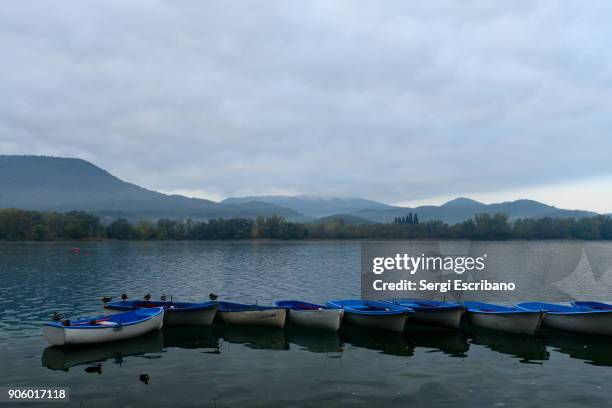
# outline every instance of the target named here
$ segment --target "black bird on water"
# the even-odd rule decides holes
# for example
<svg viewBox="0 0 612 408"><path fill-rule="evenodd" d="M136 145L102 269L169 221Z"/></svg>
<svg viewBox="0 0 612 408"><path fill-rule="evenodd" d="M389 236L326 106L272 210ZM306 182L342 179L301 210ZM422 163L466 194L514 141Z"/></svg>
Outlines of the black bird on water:
<svg viewBox="0 0 612 408"><path fill-rule="evenodd" d="M101 299L103 303L107 303L111 301L112 299L112 297L108 296L103 296L102 299Z"/></svg>
<svg viewBox="0 0 612 408"><path fill-rule="evenodd" d="M149 375L147 374L140 374L139 379L142 382L148 385L149 381Z"/></svg>
<svg viewBox="0 0 612 408"><path fill-rule="evenodd" d="M162 301L166 301L167 298L166 295L161 295L160 300Z"/></svg>
<svg viewBox="0 0 612 408"><path fill-rule="evenodd" d="M145 294L143 298L148 301L152 298L151 297L150 293L146 293L148 294Z"/></svg>
<svg viewBox="0 0 612 408"><path fill-rule="evenodd" d="M209 294L209 299L214 301L215 300L219 297L217 296L219 295L212 293Z"/></svg>
<svg viewBox="0 0 612 408"><path fill-rule="evenodd" d="M128 298L127 294L123 293L121 296L121 299L124 301L126 301Z"/></svg>
<svg viewBox="0 0 612 408"><path fill-rule="evenodd" d="M100 362L99 364L91 366L89 366L85 368L85 372L90 373L95 373L102 374L101 366Z"/></svg>
<svg viewBox="0 0 612 408"><path fill-rule="evenodd" d="M54 321L60 321L64 318L64 314L58 313L59 312L55 312L51 315L51 319Z"/></svg>

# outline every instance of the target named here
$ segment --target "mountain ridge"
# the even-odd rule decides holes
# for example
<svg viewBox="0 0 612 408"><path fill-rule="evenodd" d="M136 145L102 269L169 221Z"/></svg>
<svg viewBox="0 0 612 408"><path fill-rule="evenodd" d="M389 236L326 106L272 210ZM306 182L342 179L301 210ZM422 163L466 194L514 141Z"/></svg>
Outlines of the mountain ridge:
<svg viewBox="0 0 612 408"><path fill-rule="evenodd" d="M293 209L295 211L304 215L317 218L340 214L349 214L362 209L388 209L394 207L390 205L372 200L354 197L341 198L339 197L321 197L309 195L284 196L279 195L263 196L229 197L221 201L221 203L243 203L255 201L267 202L279 206Z"/></svg>
<svg viewBox="0 0 612 408"><path fill-rule="evenodd" d="M168 195L123 181L105 170L83 159L40 156L15 156L1 155L0 160L0 207L12 207L44 211L58 211L81 210L91 212L102 217L124 217L130 219L185 218L200 219L240 217L250 217L280 215L290 220L304 220L303 216L293 210L259 202L248 204L225 205L208 200L177 195Z"/></svg>
<svg viewBox="0 0 612 408"><path fill-rule="evenodd" d="M348 211L342 207L338 207L335 212L330 211L316 215L307 211L305 202L300 202L305 197L309 197L305 200L312 201L312 196L273 196L275 205L282 201L285 206L306 215L315 216L319 219L335 220L345 218L351 218L352 223L359 219L365 219L371 222L393 222L395 218L405 216L412 212L418 214L420 221L440 220L447 223L452 224L472 218L479 213L493 214L498 213L506 213L512 221L518 218L571 217L577 218L594 216L598 214L590 211L560 209L556 207L528 199L522 199L497 203L487 204L465 197L459 197L448 201L438 206L434 205L424 205L416 207L409 207L395 206L370 200L360 199L338 199L342 200L362 200L363 205L355 211ZM248 202L248 200L256 200L265 201L269 196L251 196L249 197L234 197L221 201L240 202ZM334 200L321 199L330 202ZM380 204L375 207L372 203Z"/></svg>
<svg viewBox="0 0 612 408"><path fill-rule="evenodd" d="M562 209L533 200L525 199L499 203L486 204L473 200L469 203L463 202L458 205L448 205L452 200L439 206L430 205L414 207L396 207L390 210L383 211L365 210L352 214L378 222L392 222L395 217L405 216L410 212L417 213L421 221L440 220L450 224L461 222L474 217L474 215L483 213L492 215L498 213L505 213L511 221L520 218L541 218L545 217L562 218L578 218L596 216L595 212L580 210L570 210Z"/></svg>
<svg viewBox="0 0 612 408"><path fill-rule="evenodd" d="M0 155L0 208L12 207L43 211L62 211L79 210L91 212L107 220L122 217L133 220L167 218L203 220L214 218L256 217L278 215L295 222L326 221L345 220L351 224L370 222L392 222L397 217L404 217L410 212L418 214L420 221L439 220L452 224L472 218L477 213L505 213L513 220L519 218L563 217L589 217L597 214L590 211L560 209L556 207L528 199L486 204L464 197L459 197L438 206L428 205L413 207L402 207L362 198L319 197L310 195L286 196L273 195L263 196L229 197L219 203L206 199L164 194L124 181L92 163L82 159L45 156L32 156Z"/></svg>

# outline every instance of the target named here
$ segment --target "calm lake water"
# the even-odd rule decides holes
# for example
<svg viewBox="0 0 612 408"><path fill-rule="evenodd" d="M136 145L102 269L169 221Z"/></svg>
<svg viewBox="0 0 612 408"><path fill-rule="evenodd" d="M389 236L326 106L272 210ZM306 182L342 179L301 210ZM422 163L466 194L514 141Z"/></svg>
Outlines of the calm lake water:
<svg viewBox="0 0 612 408"><path fill-rule="evenodd" d="M162 293L180 300L201 300L214 291L224 300L267 303L287 297L316 301L360 296L360 243L354 242L114 242L82 243L0 243L0 344L2 348L0 386L66 386L71 388L71 406L188 406L233 407L256 406L396 406L400 405L472 407L537 406L599 407L612 405L612 339L548 333L534 337L516 337L485 332L393 334L346 327L339 333L324 334L293 330L230 328L216 325L211 328L170 328L133 340L70 350L47 347L41 335L41 324L56 310L70 317L100 314L102 295L140 297L148 291L157 297ZM148 385L139 380L140 374L149 374ZM75 245L82 249L78 255L70 251ZM100 363L100 372L86 369Z"/></svg>

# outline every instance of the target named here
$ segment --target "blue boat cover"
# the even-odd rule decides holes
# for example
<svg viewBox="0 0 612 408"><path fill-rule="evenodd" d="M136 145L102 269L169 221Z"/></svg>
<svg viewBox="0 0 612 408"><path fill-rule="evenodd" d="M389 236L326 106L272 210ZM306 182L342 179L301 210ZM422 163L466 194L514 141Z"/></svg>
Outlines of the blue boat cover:
<svg viewBox="0 0 612 408"><path fill-rule="evenodd" d="M497 313L525 313L540 312L539 309L535 311L523 309L515 306L505 306L496 304L480 302L470 301L462 302L469 312L488 313L496 314Z"/></svg>
<svg viewBox="0 0 612 408"><path fill-rule="evenodd" d="M612 304L602 303L604 302L582 301L578 301L576 302L572 302L572 305L579 307L587 308L597 310L612 310Z"/></svg>
<svg viewBox="0 0 612 408"><path fill-rule="evenodd" d="M271 306L262 306L258 305L244 304L228 302L219 302L219 311L224 312L248 311L255 310L283 309L281 307Z"/></svg>
<svg viewBox="0 0 612 408"><path fill-rule="evenodd" d="M384 301L364 300L334 300L327 302L327 305L334 308L343 308L345 312L358 314L375 315L394 315L413 312L412 309L404 306L398 305Z"/></svg>
<svg viewBox="0 0 612 408"><path fill-rule="evenodd" d="M585 307L572 306L566 305L557 304L541 302L524 302L516 305L517 307L522 308L528 310L539 311L543 311L550 314L573 314L596 313L601 313L612 312L612 310L596 310Z"/></svg>
<svg viewBox="0 0 612 408"><path fill-rule="evenodd" d="M119 310L134 310L140 308L148 308L163 307L172 311L188 311L209 309L217 307L218 303L213 301L201 302L202 303L177 302L149 301L145 300L128 300L124 301L118 301L107 304L104 308Z"/></svg>
<svg viewBox="0 0 612 408"><path fill-rule="evenodd" d="M330 309L329 306L311 303L299 301L288 300L279 301L275 302L276 306L283 308L295 310L311 310Z"/></svg>
<svg viewBox="0 0 612 408"><path fill-rule="evenodd" d="M432 300L418 299L395 299L391 300L387 300L388 302L399 305L408 307L414 310L437 310L462 309L463 307L461 304L453 302L445 302Z"/></svg>
<svg viewBox="0 0 612 408"><path fill-rule="evenodd" d="M114 323L123 326L131 325L143 322L152 318L158 315L165 310L161 307L157 308L153 308L139 309L111 315L105 315L93 317L82 318L74 320L70 320L70 325L65 325L64 322L50 322L43 324L48 326L61 327L67 329L95 329L112 327L105 324L109 323Z"/></svg>

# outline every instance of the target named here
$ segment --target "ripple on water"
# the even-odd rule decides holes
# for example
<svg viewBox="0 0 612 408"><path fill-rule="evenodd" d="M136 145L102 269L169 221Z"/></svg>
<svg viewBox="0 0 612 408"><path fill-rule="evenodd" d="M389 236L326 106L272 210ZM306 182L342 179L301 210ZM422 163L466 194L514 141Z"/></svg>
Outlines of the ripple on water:
<svg viewBox="0 0 612 408"><path fill-rule="evenodd" d="M182 300L203 300L213 291L223 299L267 303L283 298L295 298L320 302L333 298L360 297L360 244L353 242L66 242L62 243L0 243L0 335L3 351L3 384L71 386L72 400L87 406L229 406L341 406L346 405L495 406L501 402L518 407L544 403L571 406L578 400L584 406L612 406L609 390L612 368L608 340L561 336L522 339L475 333L468 339L457 333L446 336L396 335L346 328L340 333L324 336L289 330L235 330L221 326L191 330L165 329L139 339L66 351L48 347L40 337L41 325L56 310L70 317L100 314L103 295L140 297L149 291L156 298L163 294ZM101 364L101 373L84 371L91 364ZM138 379L144 372L151 378L147 385ZM73 246L81 246L80 255L70 252Z"/></svg>

